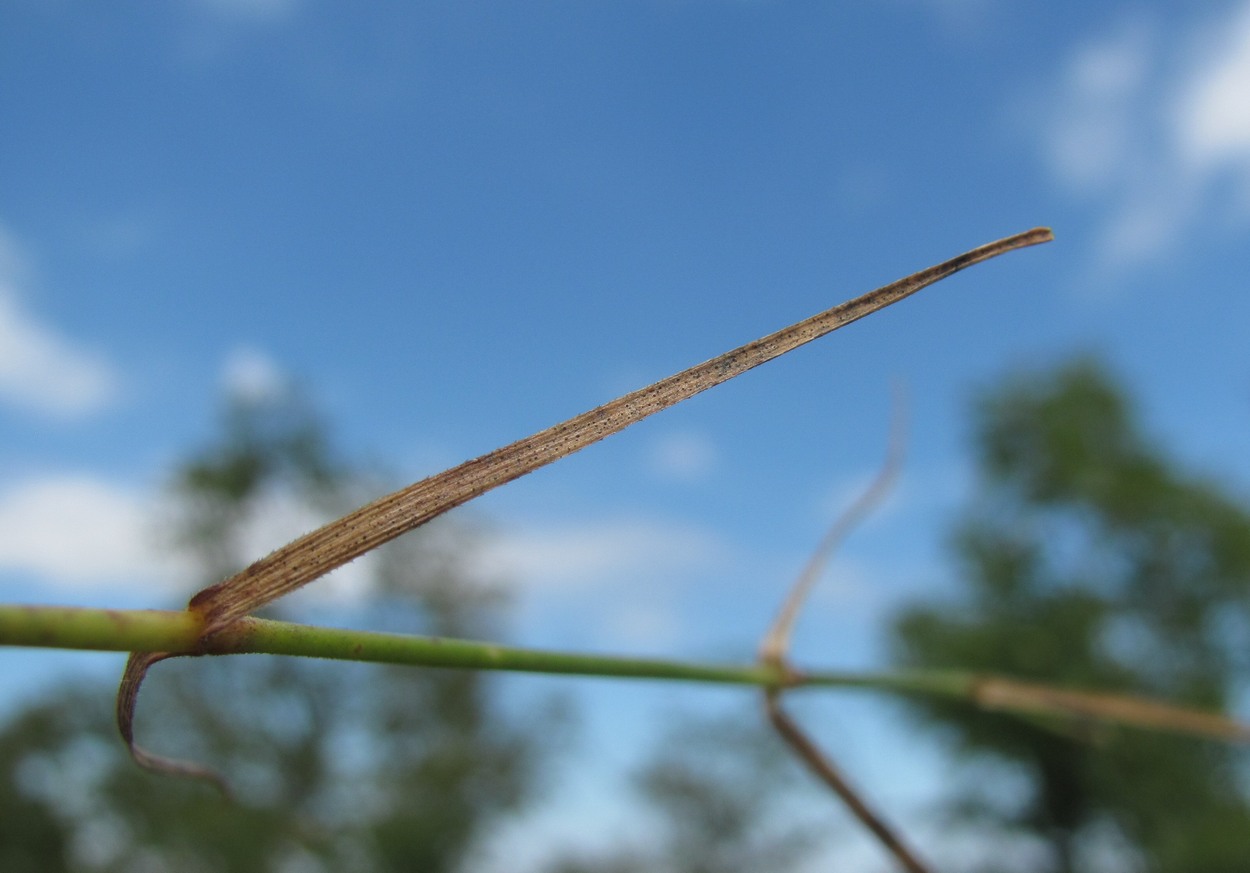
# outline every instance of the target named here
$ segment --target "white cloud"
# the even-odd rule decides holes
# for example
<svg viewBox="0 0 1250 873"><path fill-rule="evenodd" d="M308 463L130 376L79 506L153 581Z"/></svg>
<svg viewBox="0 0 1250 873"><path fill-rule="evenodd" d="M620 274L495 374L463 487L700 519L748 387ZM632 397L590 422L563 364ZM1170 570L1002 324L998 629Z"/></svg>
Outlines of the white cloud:
<svg viewBox="0 0 1250 873"><path fill-rule="evenodd" d="M253 501L246 521L241 525L244 535L237 544L237 562L241 565L261 557L332 520L332 516L311 506L296 495L286 491L272 491ZM376 568L376 558L372 555L365 555L316 580L284 600L297 607L306 603L357 601L368 595Z"/></svg>
<svg viewBox="0 0 1250 873"><path fill-rule="evenodd" d="M265 353L251 347L238 347L228 354L222 368L221 382L224 392L235 399L251 403L263 403L285 394L289 386L289 379L280 366Z"/></svg>
<svg viewBox="0 0 1250 873"><path fill-rule="evenodd" d="M30 266L27 259L20 246L10 233L0 225L0 277L7 283L15 283L29 272Z"/></svg>
<svg viewBox="0 0 1250 873"><path fill-rule="evenodd" d="M652 473L662 478L689 482L706 478L717 466L719 453L714 443L705 435L689 432L681 432L663 435L652 443L648 453L647 464Z"/></svg>
<svg viewBox="0 0 1250 873"><path fill-rule="evenodd" d="M84 475L60 475L21 483L0 494L0 569L29 573L54 586L84 588L122 583L149 583L169 578L169 562L159 556L149 537L150 503L145 495L135 490Z"/></svg>
<svg viewBox="0 0 1250 873"><path fill-rule="evenodd" d="M725 550L713 534L696 526L645 519L616 519L600 521L529 527L497 532L482 543L468 561L468 570L482 577L514 581L524 587L543 591L583 589L612 582L644 581L655 575L683 572L712 565Z"/></svg>
<svg viewBox="0 0 1250 873"><path fill-rule="evenodd" d="M134 212L117 212L92 221L83 230L84 245L94 254L109 261L120 261L132 259L151 246L156 236L157 223L147 216Z"/></svg>
<svg viewBox="0 0 1250 873"><path fill-rule="evenodd" d="M1230 216L1238 227L1250 216L1250 126L1250 18L1250 2L1243 2L1222 17L1184 26L1144 19L1132 20L1075 51L1060 74L1051 78L1058 84L1041 103L1032 125L1054 177L1074 195L1093 203L1099 211L1098 266L1113 270L1142 266L1164 258L1183 246L1185 235L1200 228L1224 205L1228 178L1240 184L1241 209Z"/></svg>
<svg viewBox="0 0 1250 873"><path fill-rule="evenodd" d="M158 494L81 474L62 474L27 480L0 493L0 570L28 574L54 589L84 591L139 586L162 594L185 594L199 573L188 557L175 555L160 527L177 510ZM237 541L230 543L235 562L244 563L262 556L331 519L290 493L272 492L253 501ZM327 575L293 597L307 602L350 601L366 595L375 566L372 556L365 556Z"/></svg>
<svg viewBox="0 0 1250 873"><path fill-rule="evenodd" d="M1137 22L1097 44L1082 47L1069 62L1052 125L1048 125L1048 156L1054 172L1064 183L1078 190L1092 186L1102 189L1117 182L1117 174L1124 171L1124 159L1132 152L1134 129L1153 55L1152 36L1143 22Z"/></svg>
<svg viewBox="0 0 1250 873"><path fill-rule="evenodd" d="M196 5L205 10L222 18L245 23L264 23L280 21L291 18L296 12L300 4L298 0L195 0Z"/></svg>
<svg viewBox="0 0 1250 873"><path fill-rule="evenodd" d="M21 305L20 286L30 272L25 258L13 237L0 226L0 401L47 415L66 418L83 416L103 408L116 394L117 378L113 370L103 358L74 344L40 322Z"/></svg>
<svg viewBox="0 0 1250 873"><path fill-rule="evenodd" d="M1178 143L1182 156L1199 169L1214 169L1230 164L1245 172L1250 171L1250 35L1250 3L1246 3L1228 22L1204 35L1202 43L1193 50L1194 65L1174 111L1173 123L1178 133Z"/></svg>
<svg viewBox="0 0 1250 873"><path fill-rule="evenodd" d="M606 625L604 635L606 641L612 645L624 648L658 651L668 648L681 639L681 621L670 603L645 602L620 604L602 619Z"/></svg>
<svg viewBox="0 0 1250 873"><path fill-rule="evenodd" d="M819 516L825 524L831 526L840 519L854 506L858 503L880 474L880 469L865 469L858 473L844 476L827 489L818 502ZM903 501L901 493L904 489L905 483L900 476L883 495L867 516L859 522L861 526L873 524L894 516L901 508Z"/></svg>
<svg viewBox="0 0 1250 873"><path fill-rule="evenodd" d="M943 26L945 36L948 40L964 42L980 39L993 32L996 20L1008 7L1004 4L999 4L992 0L903 0L904 5L928 8Z"/></svg>

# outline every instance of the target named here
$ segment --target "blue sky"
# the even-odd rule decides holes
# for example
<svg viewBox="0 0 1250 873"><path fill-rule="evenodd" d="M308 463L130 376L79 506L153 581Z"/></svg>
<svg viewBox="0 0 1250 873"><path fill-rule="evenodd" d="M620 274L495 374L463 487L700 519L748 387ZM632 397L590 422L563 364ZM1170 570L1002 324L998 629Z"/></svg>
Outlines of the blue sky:
<svg viewBox="0 0 1250 873"><path fill-rule="evenodd" d="M155 553L151 533L170 465L209 435L224 391L264 391L291 378L307 386L349 452L385 460L406 480L435 472L967 248L1044 223L1058 241L988 263L488 497L461 513L491 533L476 561L517 592L513 638L540 645L746 658L808 550L882 457L894 378L911 395L908 468L890 502L846 547L801 623L796 652L806 662L856 666L878 664L881 623L902 599L952 586L942 531L971 488L967 409L974 392L1008 372L1094 351L1112 363L1161 443L1246 495L1250 414L1250 2L993 4L985 0L558 2L334 5L303 0L182 0L165 4L13 1L0 8L0 600L169 607L182 601L177 569ZM817 707L865 784L906 812L922 808L945 766L884 709L855 702ZM687 691L581 684L592 746L623 762ZM288 505L257 536L256 555L312 522ZM5 652L6 672L69 664L72 656ZM325 596L351 596L350 573Z"/></svg>

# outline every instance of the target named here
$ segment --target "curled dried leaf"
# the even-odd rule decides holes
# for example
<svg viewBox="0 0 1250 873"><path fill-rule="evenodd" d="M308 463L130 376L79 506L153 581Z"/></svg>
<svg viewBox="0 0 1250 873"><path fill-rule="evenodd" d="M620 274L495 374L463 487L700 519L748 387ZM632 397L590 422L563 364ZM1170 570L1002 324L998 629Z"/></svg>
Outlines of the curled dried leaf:
<svg viewBox="0 0 1250 873"><path fill-rule="evenodd" d="M116 704L116 713L118 728L134 761L142 767L161 774L203 780L212 784L227 798L231 797L228 785L220 775L211 769L194 763L172 759L153 754L136 744L134 737L134 718L139 690L149 668L159 662L179 655L163 653L133 653L128 659L119 688Z"/></svg>

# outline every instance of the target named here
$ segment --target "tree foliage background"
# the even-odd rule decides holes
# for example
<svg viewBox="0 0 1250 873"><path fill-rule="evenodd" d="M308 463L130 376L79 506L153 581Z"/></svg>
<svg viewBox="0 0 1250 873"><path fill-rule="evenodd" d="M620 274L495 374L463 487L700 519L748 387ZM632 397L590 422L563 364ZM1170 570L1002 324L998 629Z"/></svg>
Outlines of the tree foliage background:
<svg viewBox="0 0 1250 873"><path fill-rule="evenodd" d="M560 717L554 710L525 717L500 711L486 674L248 656L167 662L154 672L139 712L140 741L163 752L211 763L237 789L238 804L229 804L203 786L155 776L135 768L119 746L108 696L99 687L59 688L9 722L0 736L0 869L10 873L66 871L183 871L454 870L461 864L481 833L535 795L543 762L561 740ZM219 439L189 459L175 475L170 519L172 542L199 570L188 591L232 573L256 556L244 553L249 525L263 523L263 513L284 501L330 515L351 509L377 480L333 456L321 423L296 396L231 403ZM497 633L503 602L498 594L459 573L456 554L469 545L465 536L444 527L383 549L373 561L368 593L334 615L340 623L431 634L482 637Z"/></svg>
<svg viewBox="0 0 1250 873"><path fill-rule="evenodd" d="M1212 476L1191 474L1147 438L1126 397L1105 369L1086 359L1058 369L1010 378L986 393L975 408L974 431L981 490L953 531L952 545L962 586L956 598L915 604L900 616L892 631L899 664L967 668L1088 688L1148 694L1207 708L1226 709L1246 694L1250 653L1250 512ZM932 701L915 701L913 711L948 737L951 748L964 757L1007 763L1024 788L1007 804L974 790L952 800L947 812L1007 832L1039 835L1049 847L1049 869L1061 873L1104 870L1109 854L1130 870L1195 873L1237 870L1250 858L1250 792L1245 753L1235 748L1131 731L1062 731L1052 724L991 715Z"/></svg>
<svg viewBox="0 0 1250 873"><path fill-rule="evenodd" d="M502 706L487 673L251 656L162 662L146 683L138 718L139 741L161 753L208 763L223 773L238 797L233 805L205 786L150 774L131 763L116 733L110 689L78 683L59 685L0 727L0 871L7 873L156 873L171 870L209 873L355 871L447 871L473 869L474 854L507 817L531 809L573 733L570 713L557 697L528 715ZM797 772L750 709L739 717L679 720L631 780L639 801L654 811L654 840L645 846L616 846L592 858L556 857L551 870L638 870L707 873L792 869L815 845L809 828L780 818L772 801ZM174 478L168 519L170 544L197 569L187 592L231 574L253 558L250 532L270 512L299 508L328 518L344 513L384 487L377 477L338 457L328 443L327 428L297 394L229 403L216 441L189 456ZM297 596L277 605L276 617L320 620L344 626L467 638L500 638L507 598L461 571L460 559L473 545L473 534L442 522L388 545L368 558L367 590L323 613Z"/></svg>
<svg viewBox="0 0 1250 873"><path fill-rule="evenodd" d="M472 869L474 853L507 817L532 808L572 730L558 705L520 714L501 705L489 674L244 656L168 662L153 672L139 710L140 741L161 752L212 763L236 786L240 802L230 805L202 786L150 775L129 762L113 727L110 693L75 683L58 686L0 725L0 869L6 873L114 871L450 871ZM889 628L900 666L982 670L1086 688L1151 694L1204 707L1229 708L1245 695L1250 664L1250 512L1216 479L1192 474L1150 442L1114 380L1096 363L1081 360L1060 369L1010 378L983 394L972 415L980 490L952 529L952 550L961 583L953 595L911 604ZM942 816L1046 847L1041 866L999 858L992 869L1053 873L1226 873L1242 869L1250 851L1250 784L1244 752L1210 743L991 715L957 704L914 699L908 707L964 760L995 762L999 776L951 792ZM753 709L727 719L677 721L633 776L632 786L651 828L649 840L592 853L554 852L548 873L735 873L802 870L837 813L824 795L796 795L796 771ZM165 524L171 544L198 569L187 590L224 577L252 558L249 532L280 504L336 516L384 487L378 478L336 456L316 415L294 395L229 405L219 437L179 467ZM396 542L368 560L368 591L317 616L315 602L284 601L285 616L441 636L499 638L507 599L459 569L472 535L444 524ZM813 813L796 816L795 796Z"/></svg>

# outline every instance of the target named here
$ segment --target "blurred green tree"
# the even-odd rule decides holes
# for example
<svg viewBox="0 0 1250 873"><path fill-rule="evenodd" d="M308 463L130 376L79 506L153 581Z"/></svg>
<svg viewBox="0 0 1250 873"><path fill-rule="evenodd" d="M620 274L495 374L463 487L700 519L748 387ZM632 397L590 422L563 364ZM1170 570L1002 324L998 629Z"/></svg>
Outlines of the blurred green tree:
<svg viewBox="0 0 1250 873"><path fill-rule="evenodd" d="M794 870L809 857L819 839L810 815L798 815L794 797L802 774L796 762L756 710L737 715L678 722L665 733L652 757L635 773L636 787L660 826L659 858L648 869L687 873L745 873Z"/></svg>
<svg viewBox="0 0 1250 873"><path fill-rule="evenodd" d="M202 761L220 770L237 791L238 803L227 803L207 786L151 775L129 762L112 723L111 697L99 687L56 687L0 729L0 869L6 873L183 871L188 872L453 871L495 822L533 797L544 759L561 738L559 707L522 718L502 712L485 674L248 656L173 660L154 670L139 705L139 740L163 752ZM221 578L251 560L255 532L283 514L328 517L350 508L380 483L335 456L326 442L326 430L296 394L230 402L221 436L182 465L171 493L172 544L197 567L198 584ZM468 545L467 534L443 524L403 539L366 560L355 582L368 588L335 600L305 597L302 607L280 607L282 617L326 616L341 624L467 637L495 635L503 603L497 592L464 576L455 559Z"/></svg>
<svg viewBox="0 0 1250 873"><path fill-rule="evenodd" d="M983 396L974 416L981 489L952 537L963 584L958 596L913 605L902 612L891 630L900 665L981 670L1094 689L1144 693L1203 707L1226 708L1250 675L1250 513L1216 482L1186 472L1145 438L1122 392L1099 364L1084 359L1051 372L1012 378ZM960 755L1007 763L1026 788L1009 804L971 788L951 804L950 812L1007 831L1043 837L1058 873L1107 869L1094 859L1109 852L1150 873L1221 873L1244 868L1250 855L1250 813L1244 753L1219 745L1129 731L1097 732L980 713L961 706L916 700L910 704L925 721L942 729Z"/></svg>
<svg viewBox="0 0 1250 873"><path fill-rule="evenodd" d="M828 828L821 803L815 819L803 802L813 796L799 787L806 784L805 776L775 733L770 730L761 711L752 709L723 716L680 717L662 732L655 748L632 774L632 786L652 829L646 846L623 848L593 857L566 856L548 868L550 873L750 873L761 871L780 873L800 869L812 856Z"/></svg>

